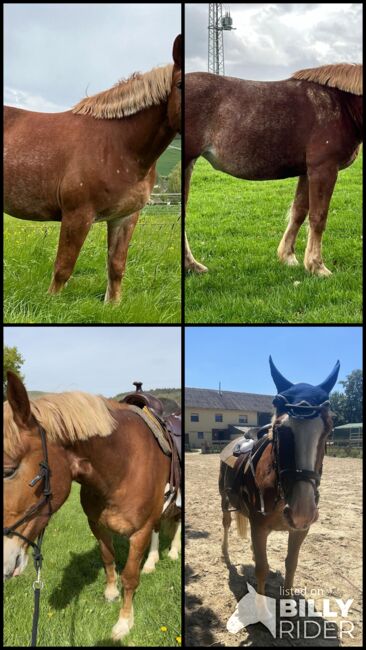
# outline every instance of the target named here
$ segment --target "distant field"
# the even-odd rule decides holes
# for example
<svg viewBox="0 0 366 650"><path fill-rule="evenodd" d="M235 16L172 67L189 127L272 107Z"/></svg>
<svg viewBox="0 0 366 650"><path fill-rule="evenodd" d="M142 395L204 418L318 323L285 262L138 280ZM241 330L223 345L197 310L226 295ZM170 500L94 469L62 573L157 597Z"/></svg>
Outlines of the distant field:
<svg viewBox="0 0 366 650"><path fill-rule="evenodd" d="M161 176L168 176L175 165L180 161L181 157L181 138L176 138L166 150L163 154L158 161L157 166L158 174Z"/></svg>
<svg viewBox="0 0 366 650"><path fill-rule="evenodd" d="M186 227L192 251L196 259L208 266L209 272L202 275L187 274L185 288L185 318L187 323L362 323L362 153L350 168L340 172L331 203L326 230L323 239L323 253L325 264L334 274L329 278L313 277L305 271L302 263L306 242L306 228L302 227L298 236L297 255L300 265L296 267L286 267L277 260L276 250L286 226L285 218L293 198L297 179L256 182L243 181L216 171L204 159L199 159L194 168L187 210Z"/></svg>
<svg viewBox="0 0 366 650"><path fill-rule="evenodd" d="M181 321L181 223L179 206L151 206L144 210L134 233L129 249L126 271L122 286L122 299L120 305L110 305L103 302L107 282L106 263L107 252L106 239L106 223L95 224L89 234L78 258L74 272L67 286L58 296L49 296L46 291L50 282L57 248L60 225L55 223L42 224L18 220L5 215L4 222L4 319L6 323L176 323Z"/></svg>

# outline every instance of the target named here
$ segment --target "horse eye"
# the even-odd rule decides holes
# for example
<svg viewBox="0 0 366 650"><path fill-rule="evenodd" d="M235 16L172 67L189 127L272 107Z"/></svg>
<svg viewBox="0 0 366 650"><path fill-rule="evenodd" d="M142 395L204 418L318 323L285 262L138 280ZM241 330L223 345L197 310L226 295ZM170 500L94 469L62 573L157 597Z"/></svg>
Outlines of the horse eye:
<svg viewBox="0 0 366 650"><path fill-rule="evenodd" d="M181 81L177 83L176 86L180 91L182 87L182 82Z"/></svg>
<svg viewBox="0 0 366 650"><path fill-rule="evenodd" d="M15 474L16 468L4 468L4 472L3 475L4 479L7 478L9 478Z"/></svg>

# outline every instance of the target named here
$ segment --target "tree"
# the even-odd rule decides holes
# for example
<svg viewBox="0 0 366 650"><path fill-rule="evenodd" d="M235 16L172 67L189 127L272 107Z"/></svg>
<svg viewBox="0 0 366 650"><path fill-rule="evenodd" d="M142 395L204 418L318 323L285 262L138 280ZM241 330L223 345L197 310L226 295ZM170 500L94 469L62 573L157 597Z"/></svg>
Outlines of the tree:
<svg viewBox="0 0 366 650"><path fill-rule="evenodd" d="M363 410L363 382L361 370L353 370L344 381L339 381L344 387L344 393L336 391L332 394L330 399L331 403L331 408L334 414L334 426L339 426L345 424L362 422Z"/></svg>
<svg viewBox="0 0 366 650"><path fill-rule="evenodd" d="M4 349L3 376L3 398L4 402L7 398L6 395L7 371L10 370L17 374L24 382L24 378L20 371L23 364L24 364L24 360L20 353L16 347L11 347L5 346Z"/></svg>
<svg viewBox="0 0 366 650"><path fill-rule="evenodd" d="M344 387L345 406L344 407L344 415L347 423L355 423L362 422L363 418L363 378L361 370L354 370L347 376L346 380L340 382Z"/></svg>

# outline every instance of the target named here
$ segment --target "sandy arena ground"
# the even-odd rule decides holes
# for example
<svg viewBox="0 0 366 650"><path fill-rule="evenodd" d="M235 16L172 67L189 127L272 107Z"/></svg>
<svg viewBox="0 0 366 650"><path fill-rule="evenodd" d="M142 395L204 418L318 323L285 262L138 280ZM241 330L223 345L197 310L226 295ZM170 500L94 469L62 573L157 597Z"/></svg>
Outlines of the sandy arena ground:
<svg viewBox="0 0 366 650"><path fill-rule="evenodd" d="M187 453L185 457L185 515L186 645L191 646L358 646L362 646L361 623L362 607L361 595L362 555L361 541L362 461L358 459L325 457L320 491L320 513L318 522L312 526L301 548L294 586L307 589L308 599L310 589L323 590L322 596L330 599L331 606L335 605L335 598L354 599L347 618L354 623L353 639L346 635L340 638L340 617L328 618L330 639L324 639L324 618L306 618L319 623L322 629L320 636L312 640L308 638L275 639L262 623L251 625L234 635L226 631L226 624L238 601L247 593L246 580L255 587L256 583L249 540L241 540L236 533L236 525L233 520L229 537L230 569L221 559L221 544L222 532L220 498L218 490L219 456L214 454ZM268 558L270 569L266 594L277 598L284 577L287 536L286 532L272 532L268 541ZM323 599L315 596L315 610L322 610ZM309 635L314 634L314 624L309 624ZM303 625L304 618L298 620Z"/></svg>

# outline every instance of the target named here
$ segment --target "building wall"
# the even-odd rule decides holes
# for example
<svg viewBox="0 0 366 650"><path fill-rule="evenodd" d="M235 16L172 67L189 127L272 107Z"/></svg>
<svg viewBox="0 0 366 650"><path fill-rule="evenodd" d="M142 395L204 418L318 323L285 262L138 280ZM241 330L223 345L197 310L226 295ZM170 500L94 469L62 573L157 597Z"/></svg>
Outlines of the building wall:
<svg viewBox="0 0 366 650"><path fill-rule="evenodd" d="M201 448L203 442L207 441L210 446L212 445L212 429L227 429L230 424L244 426L257 426L257 412L253 411L246 411L194 408L189 407L185 409L185 433L189 435L189 444L193 447ZM199 418L198 422L191 422L191 414L198 414ZM222 422L215 422L215 414L222 414ZM239 423L239 416L247 416L247 422L243 423ZM203 433L203 438L198 436L198 432Z"/></svg>

